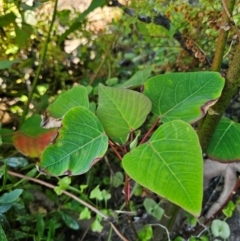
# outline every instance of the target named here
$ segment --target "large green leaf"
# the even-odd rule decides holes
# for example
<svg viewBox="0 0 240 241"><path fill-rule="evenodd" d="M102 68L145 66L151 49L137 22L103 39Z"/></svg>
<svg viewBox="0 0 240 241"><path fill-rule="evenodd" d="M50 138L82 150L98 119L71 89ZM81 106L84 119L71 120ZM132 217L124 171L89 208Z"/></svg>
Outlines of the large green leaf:
<svg viewBox="0 0 240 241"><path fill-rule="evenodd" d="M138 128L142 125L151 109L151 102L147 97L142 94L132 90L117 88L107 87L100 84L98 89L99 91L99 105L97 111L97 115L101 122L106 132L111 139L117 142L121 143L125 142L130 132Z"/></svg>
<svg viewBox="0 0 240 241"><path fill-rule="evenodd" d="M223 117L217 126L215 131L210 141L208 148L206 152L210 158L216 160L226 162L240 161L240 124L236 123L230 119Z"/></svg>
<svg viewBox="0 0 240 241"><path fill-rule="evenodd" d="M105 153L108 147L108 139L100 122L93 113L84 107L74 107L67 112L62 121L62 126L59 131L59 135L54 144L48 146L42 153L40 163L38 162L39 170L50 175L58 176L63 175L78 175L87 172L95 162L97 162Z"/></svg>
<svg viewBox="0 0 240 241"><path fill-rule="evenodd" d="M178 205L194 215L198 216L201 210L203 190L203 162L201 149L197 135L194 130L189 124L179 120L175 120L164 124L158 128L148 142L141 145L123 157L123 167L130 177L145 187L165 198Z"/></svg>
<svg viewBox="0 0 240 241"><path fill-rule="evenodd" d="M56 118L60 118L64 116L64 114L72 108L78 106L82 106L86 108L90 107L89 106L88 96L86 88L83 86L75 86L70 90L59 95L57 99L47 108L47 110L52 117Z"/></svg>
<svg viewBox="0 0 240 241"><path fill-rule="evenodd" d="M162 122L170 121L176 119L180 119L190 123L193 123L202 118L206 113L209 107L217 101L221 94L224 84L224 80L218 72L196 72L194 73L176 73L160 75L149 79L144 85L144 93L152 102L152 112L161 118Z"/></svg>

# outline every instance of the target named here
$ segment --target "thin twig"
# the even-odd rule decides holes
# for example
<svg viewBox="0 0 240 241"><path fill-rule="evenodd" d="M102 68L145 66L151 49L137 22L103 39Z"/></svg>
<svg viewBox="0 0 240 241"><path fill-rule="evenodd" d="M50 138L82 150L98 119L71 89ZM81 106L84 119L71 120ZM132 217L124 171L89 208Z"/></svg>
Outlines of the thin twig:
<svg viewBox="0 0 240 241"><path fill-rule="evenodd" d="M129 240L125 238L119 231L111 221L110 224L119 237L124 241L128 241Z"/></svg>
<svg viewBox="0 0 240 241"><path fill-rule="evenodd" d="M171 241L168 229L164 226L158 223L159 224L148 224L151 226L159 226L164 229L165 229L168 239L168 241Z"/></svg>
<svg viewBox="0 0 240 241"><path fill-rule="evenodd" d="M196 236L199 238L200 238L202 234L206 231L208 231L208 227L206 226L200 222L198 222L201 227L202 225L203 230Z"/></svg>
<svg viewBox="0 0 240 241"><path fill-rule="evenodd" d="M122 161L122 157L119 153L114 146L110 140L109 143L109 144L112 149L120 160Z"/></svg>
<svg viewBox="0 0 240 241"><path fill-rule="evenodd" d="M139 145L145 142L146 138L151 134L153 130L156 126L158 123L160 119L159 117L158 117L152 126L148 131L139 144Z"/></svg>
<svg viewBox="0 0 240 241"><path fill-rule="evenodd" d="M29 106L31 102L36 89L38 80L44 63L45 61L48 45L49 39L50 41L50 36L53 26L56 16L57 10L58 0L55 0L55 3L52 18L47 36L47 38L46 38L42 52L37 70L33 81L32 88L28 97L27 104L26 104L21 117L21 124L23 123L25 119L29 109Z"/></svg>
<svg viewBox="0 0 240 241"><path fill-rule="evenodd" d="M225 11L229 19L233 22L234 22L227 8L226 4L224 0L222 0L222 3Z"/></svg>
<svg viewBox="0 0 240 241"><path fill-rule="evenodd" d="M61 192L75 200L84 206L88 208L106 220L108 220L110 224L119 237L124 241L128 241L119 231L111 221L109 221L110 217L109 217L91 205L84 201L79 198L71 193L67 191L64 190ZM12 176L13 176L31 181L47 187L53 189L57 186L55 186L49 183L45 182L41 180L30 177L17 173L10 171L7 172L7 173Z"/></svg>

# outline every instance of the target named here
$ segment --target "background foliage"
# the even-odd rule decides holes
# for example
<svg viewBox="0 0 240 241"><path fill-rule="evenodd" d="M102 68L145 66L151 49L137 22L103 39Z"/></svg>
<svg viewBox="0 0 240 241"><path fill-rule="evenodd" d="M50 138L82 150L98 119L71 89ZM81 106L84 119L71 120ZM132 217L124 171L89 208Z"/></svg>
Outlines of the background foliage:
<svg viewBox="0 0 240 241"><path fill-rule="evenodd" d="M2 143L0 157L1 161L2 193L0 200L1 225L0 234L3 240L74 240L81 235L81 240L95 240L100 234L104 240L118 240L118 236L110 231L107 236L105 230L111 230L106 222L102 220L102 216L90 211L88 207L81 205L63 192L69 191L108 215L117 216L112 210L122 210L124 206L124 197L121 192L124 184L123 168L111 149L106 156L85 174L77 177L52 178L38 174L35 165L42 150L56 132L56 128L50 133L43 129L35 141L28 142L26 135L34 135L41 121L39 115L43 113L58 95L79 84L86 87L90 108L93 112L96 108L99 82L108 87L116 85L128 87L136 86L136 79L143 78L143 83L148 77L170 72L183 72L209 70L215 52L218 30L229 26L221 26L222 2L201 0L197 1L130 1L129 8L135 11L128 14L121 9L113 6L98 12L93 12L95 8L104 6L106 1L92 1L90 6L77 5L74 9L65 8L60 1L56 6L54 1L22 1L18 0L8 1L0 0L0 85L0 115L2 128L1 133ZM151 226L144 226L145 223L151 223L162 218L164 206L161 199L136 184L131 194L133 198L129 204L130 210L142 218L138 229L140 240L151 240L154 236ZM231 27L220 72L224 75L235 50L238 41L235 29ZM39 183L30 182L6 173L9 168L22 174L48 183L55 186L47 188ZM120 215L118 222L121 231L130 229L126 215ZM146 132L152 124L155 118L150 115L141 130ZM233 10L234 24L239 25L239 4ZM158 25L155 21L157 15L166 16L170 20ZM240 113L227 111L226 116L239 121ZM147 211L149 215L146 221L141 215ZM157 236L164 237L163 231L157 231ZM38 141L45 139L43 145ZM32 129L27 128L31 122Z"/></svg>

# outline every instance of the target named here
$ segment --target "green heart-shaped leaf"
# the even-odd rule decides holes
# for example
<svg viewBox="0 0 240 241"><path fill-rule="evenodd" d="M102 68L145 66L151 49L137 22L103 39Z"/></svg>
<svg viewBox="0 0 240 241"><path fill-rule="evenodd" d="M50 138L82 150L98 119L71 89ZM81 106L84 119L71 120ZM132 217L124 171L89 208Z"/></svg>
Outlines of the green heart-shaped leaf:
<svg viewBox="0 0 240 241"><path fill-rule="evenodd" d="M152 102L152 112L156 115L160 117L163 123L169 121L176 119L180 119L190 123L193 123L202 118L206 113L209 107L217 101L221 94L224 84L224 80L219 73L213 72L196 72L194 73L175 73L160 75L149 79L144 85L144 93Z"/></svg>
<svg viewBox="0 0 240 241"><path fill-rule="evenodd" d="M240 161L240 124L236 123L230 119L223 117L217 126L215 131L211 139L208 147L206 152L211 159L226 162Z"/></svg>
<svg viewBox="0 0 240 241"><path fill-rule="evenodd" d="M174 121L166 123L159 127L154 133L148 142L141 145L134 149L123 158L123 167L130 177L145 187L174 203L196 216L200 214L202 202L203 188L203 162L201 149L197 135L194 130L189 124L179 120L174 120Z"/></svg>
<svg viewBox="0 0 240 241"><path fill-rule="evenodd" d="M226 239L230 236L231 232L229 225L224 221L218 219L214 219L211 226L211 230L214 236L217 237L223 237L221 238Z"/></svg>
<svg viewBox="0 0 240 241"><path fill-rule="evenodd" d="M50 175L58 176L61 175L78 175L87 172L95 162L99 160L105 153L108 147L108 139L100 122L92 112L83 107L74 107L66 113L62 121L62 126L59 131L59 135L54 144L48 146L43 152L41 156L41 160L39 164L39 170Z"/></svg>
<svg viewBox="0 0 240 241"><path fill-rule="evenodd" d="M88 98L87 89L83 86L75 86L70 90L63 93L59 95L57 99L47 108L47 110L52 117L56 118L60 118L64 116L66 112L70 110L72 108L78 106L82 106L86 108L89 108L89 102Z"/></svg>
<svg viewBox="0 0 240 241"><path fill-rule="evenodd" d="M138 128L142 125L151 109L151 102L147 97L140 93L131 90L118 88L106 87L100 84L99 87L99 105L97 111L97 115L103 126L108 136L113 140L120 143L124 143L126 140L129 133L134 130Z"/></svg>

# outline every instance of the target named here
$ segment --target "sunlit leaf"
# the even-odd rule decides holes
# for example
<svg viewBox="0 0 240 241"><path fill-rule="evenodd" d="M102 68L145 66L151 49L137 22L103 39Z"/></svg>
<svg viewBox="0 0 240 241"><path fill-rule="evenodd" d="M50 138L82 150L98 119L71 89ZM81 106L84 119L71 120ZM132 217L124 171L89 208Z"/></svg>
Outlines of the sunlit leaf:
<svg viewBox="0 0 240 241"><path fill-rule="evenodd" d="M202 202L203 190L203 167L202 152L197 135L194 130L189 124L180 120L176 120L164 124L156 130L148 142L141 145L131 151L131 152L124 156L122 163L125 170L129 176L143 186L176 204L196 216L200 215Z"/></svg>
<svg viewBox="0 0 240 241"><path fill-rule="evenodd" d="M111 139L115 141L120 143L124 143L127 139L129 133L134 130L140 127L144 122L151 108L151 103L147 97L142 94L135 91L130 90L126 89L118 88L107 87L100 84L99 87L99 105L97 111L97 115L101 122L106 132Z"/></svg>
<svg viewBox="0 0 240 241"><path fill-rule="evenodd" d="M38 164L39 170L50 175L58 176L63 175L78 175L87 172L93 164L100 160L105 153L108 147L108 139L100 122L92 112L83 107L75 107L67 112L62 121L62 127L60 128L58 137L55 143L48 146L42 153L40 162Z"/></svg>
<svg viewBox="0 0 240 241"><path fill-rule="evenodd" d="M180 119L190 123L194 123L203 117L206 113L209 107L215 103L221 95L224 84L224 80L219 73L213 72L195 72L191 73L174 73L161 75L150 78L144 85L144 93L152 102L152 112L156 115L160 117L163 123L176 119Z"/></svg>
<svg viewBox="0 0 240 241"><path fill-rule="evenodd" d="M70 90L63 93L59 95L55 101L47 108L47 110L51 116L55 118L59 118L63 117L66 113L68 111L72 108L78 106L82 106L86 108L89 108L89 104L87 90L84 86L75 86Z"/></svg>

